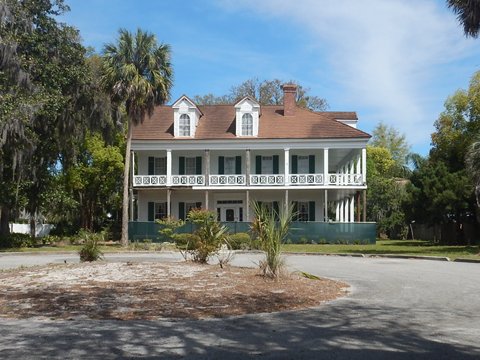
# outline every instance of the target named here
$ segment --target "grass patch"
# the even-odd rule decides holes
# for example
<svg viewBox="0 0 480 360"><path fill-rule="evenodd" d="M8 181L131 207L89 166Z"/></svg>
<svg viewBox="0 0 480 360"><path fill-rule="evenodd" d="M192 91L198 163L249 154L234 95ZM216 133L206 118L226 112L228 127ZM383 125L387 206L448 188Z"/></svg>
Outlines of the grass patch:
<svg viewBox="0 0 480 360"><path fill-rule="evenodd" d="M0 249L0 253L19 252L27 252L31 253L42 252L49 252L53 253L58 252L78 252L82 247L82 245L56 245L58 246L50 245L46 245L44 246L31 247L13 248L6 248ZM121 245L117 244L111 245L103 245L99 247L102 252L115 252L126 251Z"/></svg>
<svg viewBox="0 0 480 360"><path fill-rule="evenodd" d="M437 245L426 241L398 240L391 240L389 241L377 241L376 244L368 245L350 245L328 244L287 244L283 245L283 251L292 252L304 252L326 254L330 253L353 254L387 254L406 255L437 256L448 257L452 259L461 258L467 258L480 259L480 246L453 246Z"/></svg>

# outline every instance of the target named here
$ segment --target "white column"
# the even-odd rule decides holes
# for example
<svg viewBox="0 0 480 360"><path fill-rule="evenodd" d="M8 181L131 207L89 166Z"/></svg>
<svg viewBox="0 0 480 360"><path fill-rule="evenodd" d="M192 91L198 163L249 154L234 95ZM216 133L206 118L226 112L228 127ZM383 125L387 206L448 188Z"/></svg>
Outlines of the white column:
<svg viewBox="0 0 480 360"><path fill-rule="evenodd" d="M356 165L356 173L357 175L361 173L361 156L359 156L361 155L357 156Z"/></svg>
<svg viewBox="0 0 480 360"><path fill-rule="evenodd" d="M329 150L328 148L324 148L324 157L323 161L324 167L323 166L324 185L328 185L329 183L328 173L329 171Z"/></svg>
<svg viewBox="0 0 480 360"><path fill-rule="evenodd" d="M285 191L285 211L287 211L289 206L289 192L287 188Z"/></svg>
<svg viewBox="0 0 480 360"><path fill-rule="evenodd" d="M340 202L338 201L336 201L335 219L335 220L337 223L340 219Z"/></svg>
<svg viewBox="0 0 480 360"><path fill-rule="evenodd" d="M350 222L355 222L354 212L354 208L355 200L354 196L351 196L350 201L350 212L349 219L350 217Z"/></svg>
<svg viewBox="0 0 480 360"><path fill-rule="evenodd" d="M208 187L209 183L210 167L210 150L206 149L208 150L205 150L205 170L204 168L205 183ZM209 208L207 207L206 207L207 209Z"/></svg>
<svg viewBox="0 0 480 360"><path fill-rule="evenodd" d="M166 166L167 164L167 186L171 186L172 166L172 154L170 149L167 149L167 156L166 158L167 162Z"/></svg>
<svg viewBox="0 0 480 360"><path fill-rule="evenodd" d="M326 188L324 191L325 195L324 196L324 221L327 222L328 222L328 191Z"/></svg>
<svg viewBox="0 0 480 360"><path fill-rule="evenodd" d="M344 222L349 222L349 199L347 198L345 198L344 201L345 202L344 207Z"/></svg>
<svg viewBox="0 0 480 360"><path fill-rule="evenodd" d="M132 150L131 154L132 164L132 184L134 184L133 179L133 178L135 175L135 154Z"/></svg>
<svg viewBox="0 0 480 360"><path fill-rule="evenodd" d="M209 193L207 189L205 192L205 210L209 210Z"/></svg>
<svg viewBox="0 0 480 360"><path fill-rule="evenodd" d="M362 148L362 172L363 184L366 184L367 169L366 162L366 148Z"/></svg>
<svg viewBox="0 0 480 360"><path fill-rule="evenodd" d="M285 175L284 181L285 185L288 185L290 183L289 178L289 159L290 157L289 152L289 148L285 148L284 151L284 177Z"/></svg>
<svg viewBox="0 0 480 360"><path fill-rule="evenodd" d="M171 189L167 189L167 217L170 218L171 216Z"/></svg>
<svg viewBox="0 0 480 360"><path fill-rule="evenodd" d="M249 186L250 184L250 160L250 149L246 149L245 157L246 155L245 163L246 163L245 167L246 181L246 185ZM248 203L247 205L249 205Z"/></svg>
<svg viewBox="0 0 480 360"><path fill-rule="evenodd" d="M343 198L340 202L340 217L339 221L342 222L344 222L344 200Z"/></svg>
<svg viewBox="0 0 480 360"><path fill-rule="evenodd" d="M245 216L244 221L250 221L250 201L249 190L246 190L246 197L245 212Z"/></svg>

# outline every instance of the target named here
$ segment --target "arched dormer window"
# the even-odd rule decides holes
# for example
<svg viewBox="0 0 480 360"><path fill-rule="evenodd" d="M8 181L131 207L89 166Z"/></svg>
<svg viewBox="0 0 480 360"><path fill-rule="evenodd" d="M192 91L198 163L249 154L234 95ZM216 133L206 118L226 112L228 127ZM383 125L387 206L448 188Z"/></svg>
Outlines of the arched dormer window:
<svg viewBox="0 0 480 360"><path fill-rule="evenodd" d="M253 118L251 114L249 113L244 113L242 117L242 136L252 136L253 134Z"/></svg>
<svg viewBox="0 0 480 360"><path fill-rule="evenodd" d="M188 114L183 114L180 116L179 123L179 136L190 136L190 118Z"/></svg>

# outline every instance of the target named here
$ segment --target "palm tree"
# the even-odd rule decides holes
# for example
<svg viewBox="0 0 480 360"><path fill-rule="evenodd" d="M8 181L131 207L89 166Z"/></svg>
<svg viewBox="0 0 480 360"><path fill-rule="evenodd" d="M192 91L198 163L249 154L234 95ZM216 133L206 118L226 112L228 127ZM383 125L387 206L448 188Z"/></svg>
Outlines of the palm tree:
<svg viewBox="0 0 480 360"><path fill-rule="evenodd" d="M466 159L466 163L467 169L473 178L475 183L475 192L477 207L477 222L480 223L480 140L473 143L470 147L467 153Z"/></svg>
<svg viewBox="0 0 480 360"><path fill-rule="evenodd" d="M457 18L464 28L464 32L466 36L470 36L476 38L478 37L480 29L480 0L447 0L447 6L452 9L457 16Z"/></svg>
<svg viewBox="0 0 480 360"><path fill-rule="evenodd" d="M128 192L132 127L143 122L146 115L151 116L155 106L165 103L169 98L173 76L173 72L170 60L170 46L166 44L158 44L156 38L153 34L138 29L135 35L124 29L120 29L117 44L108 44L104 46L102 82L115 103L124 106L128 117L127 126L127 139L125 157L122 217L122 232L121 241L123 246L128 245Z"/></svg>

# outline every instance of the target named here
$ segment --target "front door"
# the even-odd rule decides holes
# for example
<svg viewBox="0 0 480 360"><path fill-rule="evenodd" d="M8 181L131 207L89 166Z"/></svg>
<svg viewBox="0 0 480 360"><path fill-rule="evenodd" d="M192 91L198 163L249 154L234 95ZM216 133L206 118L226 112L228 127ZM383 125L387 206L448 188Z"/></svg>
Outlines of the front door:
<svg viewBox="0 0 480 360"><path fill-rule="evenodd" d="M235 220L235 210L229 208L225 210L225 221L230 222L236 221Z"/></svg>

